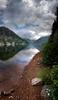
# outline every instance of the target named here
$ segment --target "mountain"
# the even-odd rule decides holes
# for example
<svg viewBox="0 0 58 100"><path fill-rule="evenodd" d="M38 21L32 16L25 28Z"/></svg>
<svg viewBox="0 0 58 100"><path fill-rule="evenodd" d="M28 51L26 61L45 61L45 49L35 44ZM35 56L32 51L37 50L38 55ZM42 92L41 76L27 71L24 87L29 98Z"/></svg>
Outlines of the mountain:
<svg viewBox="0 0 58 100"><path fill-rule="evenodd" d="M9 29L5 27L0 27L0 59L2 60L6 60L13 56L22 49L26 47L28 43L27 42L27 41L23 39L18 36L12 31Z"/></svg>
<svg viewBox="0 0 58 100"><path fill-rule="evenodd" d="M42 50L43 47L47 42L49 38L49 36L44 36L46 37L41 37L41 38L33 42L33 44L37 49Z"/></svg>
<svg viewBox="0 0 58 100"><path fill-rule="evenodd" d="M13 39L16 38L16 39L20 39L20 40L25 41L24 39L20 38L18 35L15 34L15 33L9 29L5 27L0 27L0 38L2 36L3 38L7 38L8 39L8 36L10 38L12 37ZM4 36L4 37L3 36Z"/></svg>

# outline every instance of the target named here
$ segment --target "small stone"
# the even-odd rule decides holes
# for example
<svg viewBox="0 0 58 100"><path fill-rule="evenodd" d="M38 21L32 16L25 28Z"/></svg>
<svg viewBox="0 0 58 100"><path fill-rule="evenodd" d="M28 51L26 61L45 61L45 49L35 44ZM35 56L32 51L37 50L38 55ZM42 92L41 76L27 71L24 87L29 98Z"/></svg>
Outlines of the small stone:
<svg viewBox="0 0 58 100"><path fill-rule="evenodd" d="M40 65L39 61L37 64L38 65Z"/></svg>
<svg viewBox="0 0 58 100"><path fill-rule="evenodd" d="M9 99L14 99L14 97L13 96L9 96Z"/></svg>

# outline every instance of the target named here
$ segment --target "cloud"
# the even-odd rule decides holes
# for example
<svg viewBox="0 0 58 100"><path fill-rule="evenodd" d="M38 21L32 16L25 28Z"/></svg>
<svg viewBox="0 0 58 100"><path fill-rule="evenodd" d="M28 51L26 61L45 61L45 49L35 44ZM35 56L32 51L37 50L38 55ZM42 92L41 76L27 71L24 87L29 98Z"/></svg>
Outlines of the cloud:
<svg viewBox="0 0 58 100"><path fill-rule="evenodd" d="M50 0L50 2L45 0L41 0L37 5L37 6L34 4L36 3L31 0L20 0L20 2L17 0L10 0L8 3L7 10L6 8L6 13L4 17L7 17L5 18L11 21L9 22L14 22L18 24L23 23L29 23L34 21L38 19L39 19L40 16L40 20L43 16L48 17L46 16L48 13L48 16L50 12L51 14L52 7L50 10L51 5L54 5L56 3L53 1L54 2L53 4ZM52 18L54 16L53 14Z"/></svg>
<svg viewBox="0 0 58 100"><path fill-rule="evenodd" d="M34 5L32 0L23 0L23 2L27 5L25 6L32 7L34 6Z"/></svg>
<svg viewBox="0 0 58 100"><path fill-rule="evenodd" d="M0 9L5 9L7 4L7 0L0 0Z"/></svg>
<svg viewBox="0 0 58 100"><path fill-rule="evenodd" d="M39 35L40 32L47 32L47 35L50 31L51 33L51 30L52 24L55 18L55 11L56 7L58 4L58 0L2 0L4 1L0 0L1 3L0 4L1 5L0 8L3 9L2 13L0 9L0 18L4 24L6 26L10 28L16 32L21 36L22 36L23 29L25 34L25 31L27 35L28 34L28 32L30 37L28 38L32 38L33 37L34 39L34 35L33 31L34 31L36 36ZM20 35L19 32L21 31L22 31ZM2 8L4 8L5 6L5 9ZM4 4L4 7L3 6Z"/></svg>

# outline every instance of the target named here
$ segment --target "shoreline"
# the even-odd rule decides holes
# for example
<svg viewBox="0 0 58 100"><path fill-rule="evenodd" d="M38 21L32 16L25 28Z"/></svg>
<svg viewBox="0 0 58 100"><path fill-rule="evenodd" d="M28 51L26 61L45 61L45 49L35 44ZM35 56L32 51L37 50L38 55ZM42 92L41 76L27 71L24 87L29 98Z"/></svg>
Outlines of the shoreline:
<svg viewBox="0 0 58 100"><path fill-rule="evenodd" d="M31 82L32 78L37 77L37 73L38 73L42 65L40 65L42 64L38 65L38 60L40 62L42 59L42 54L41 53L37 53L30 62L25 68L23 72L23 75L22 73L20 78L18 78L17 84L13 85L12 88L13 89L15 90L13 94L12 92L11 95L9 96L6 96L0 97L0 100L9 100L9 97L12 96L14 97L15 95L15 97L18 96L19 96L20 100L38 100L36 99L41 100L41 96L40 95L42 87L41 83L39 86L37 86L33 87L31 84ZM18 76L20 76L20 73L17 73ZM14 83L16 81L15 79ZM14 100L16 100L15 98ZM18 66L19 66L19 65L18 64ZM18 69L17 70L18 72ZM16 77L17 77L17 76L16 75ZM10 83L9 82L9 84L10 84Z"/></svg>

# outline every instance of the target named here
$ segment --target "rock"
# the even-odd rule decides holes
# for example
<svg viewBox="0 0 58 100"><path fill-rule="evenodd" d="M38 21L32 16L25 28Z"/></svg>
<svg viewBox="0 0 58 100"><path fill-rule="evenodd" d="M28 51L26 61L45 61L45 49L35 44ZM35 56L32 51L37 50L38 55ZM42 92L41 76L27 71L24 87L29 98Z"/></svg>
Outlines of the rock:
<svg viewBox="0 0 58 100"><path fill-rule="evenodd" d="M50 90L47 85L44 85L41 92L41 96L43 100L50 100Z"/></svg>
<svg viewBox="0 0 58 100"><path fill-rule="evenodd" d="M13 89L9 90L11 91L2 91L0 92L0 96L7 96L12 95L10 94L16 91Z"/></svg>
<svg viewBox="0 0 58 100"><path fill-rule="evenodd" d="M40 62L38 62L37 65L40 65Z"/></svg>
<svg viewBox="0 0 58 100"><path fill-rule="evenodd" d="M35 77L37 78L33 78L31 82L32 85L35 86L33 85L37 85L41 83L42 83L42 79Z"/></svg>
<svg viewBox="0 0 58 100"><path fill-rule="evenodd" d="M13 96L9 96L9 98L10 100L13 99L14 100L14 97Z"/></svg>
<svg viewBox="0 0 58 100"><path fill-rule="evenodd" d="M11 94L8 90L8 92L4 91L4 96L7 96Z"/></svg>

